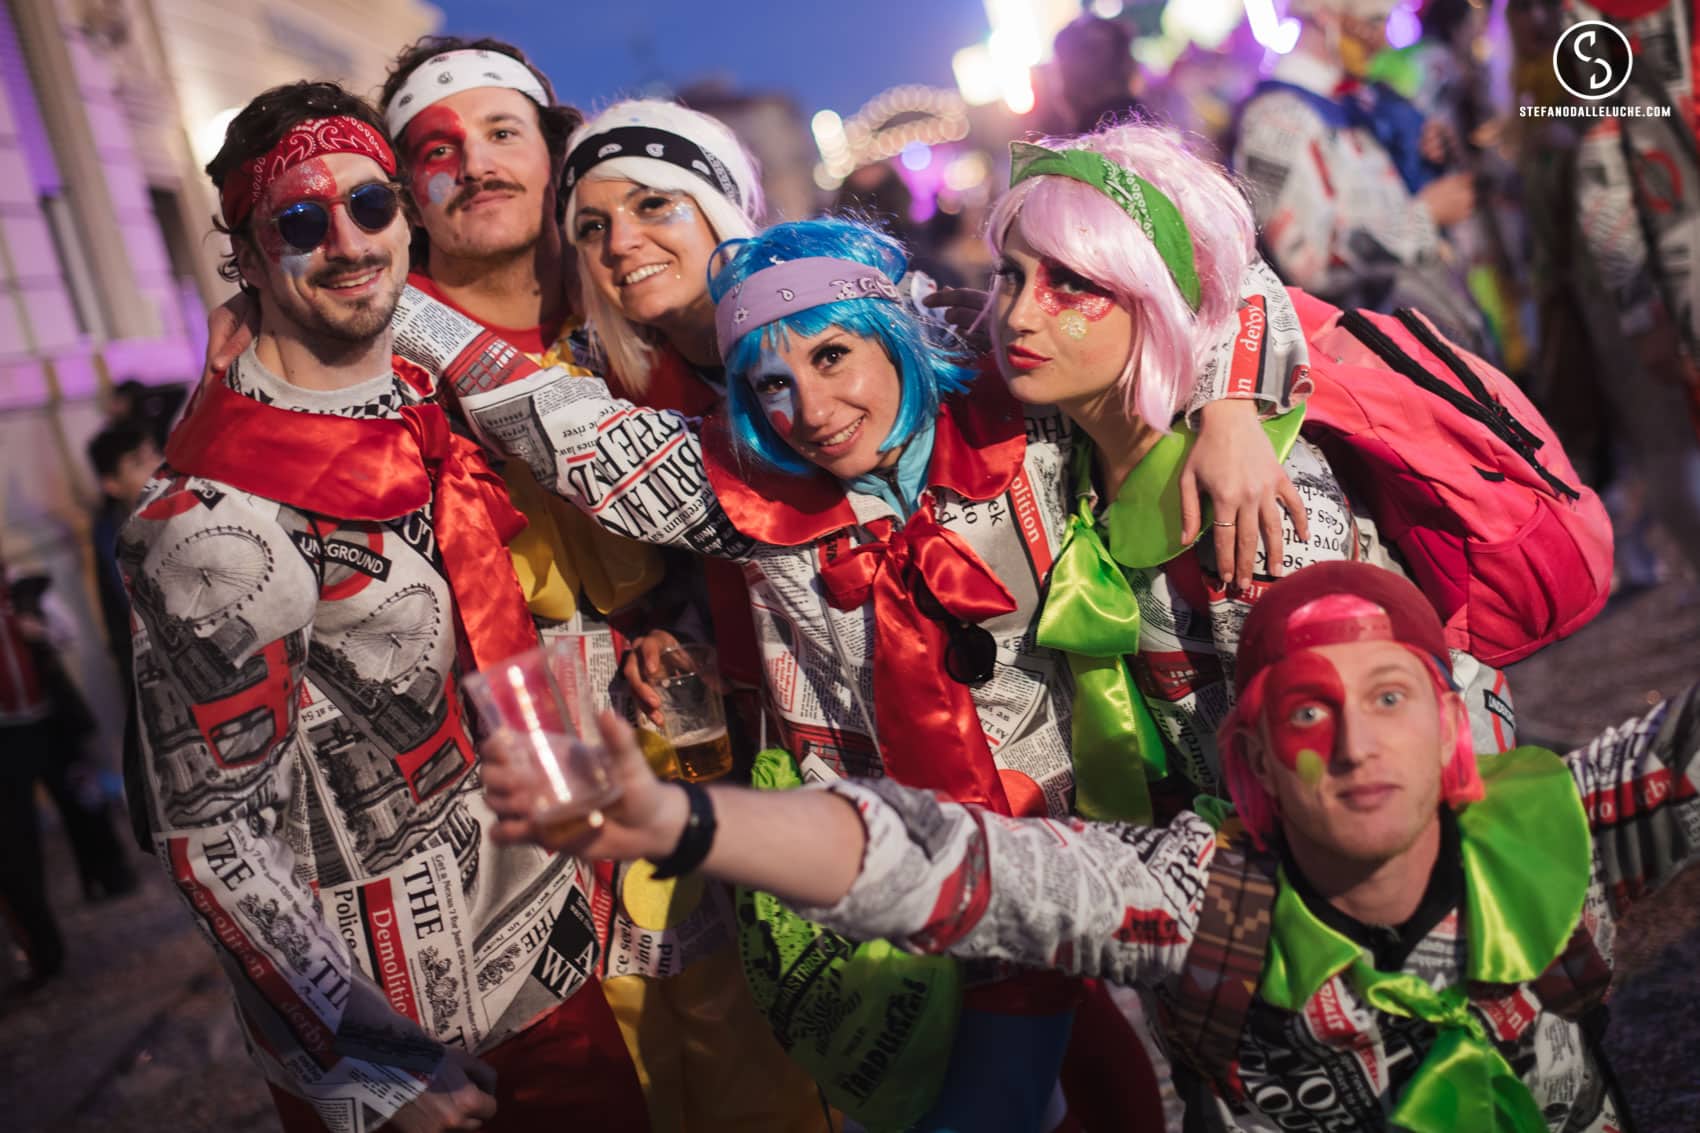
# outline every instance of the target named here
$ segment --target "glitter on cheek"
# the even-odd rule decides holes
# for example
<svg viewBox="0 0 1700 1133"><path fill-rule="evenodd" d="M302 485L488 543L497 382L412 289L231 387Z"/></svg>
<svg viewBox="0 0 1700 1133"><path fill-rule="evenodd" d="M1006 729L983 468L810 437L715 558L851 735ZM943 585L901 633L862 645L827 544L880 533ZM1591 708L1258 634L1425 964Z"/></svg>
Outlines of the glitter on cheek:
<svg viewBox="0 0 1700 1133"><path fill-rule="evenodd" d="M299 278L305 275L312 258L312 251L306 252L294 252L282 255L278 260L279 265L285 273L293 277Z"/></svg>
<svg viewBox="0 0 1700 1133"><path fill-rule="evenodd" d="M1057 317L1059 326L1063 333L1072 339L1078 340L1084 339L1088 332L1088 325L1086 317L1077 309L1064 309Z"/></svg>
<svg viewBox="0 0 1700 1133"><path fill-rule="evenodd" d="M663 219L663 223L670 224L677 224L694 223L698 215L694 205L689 200L679 200Z"/></svg>
<svg viewBox="0 0 1700 1133"><path fill-rule="evenodd" d="M1325 773L1325 764L1322 756L1313 748L1306 747L1300 750L1296 755L1294 769L1300 779L1307 787L1314 788L1321 783Z"/></svg>
<svg viewBox="0 0 1700 1133"><path fill-rule="evenodd" d="M431 204L441 204L453 195L457 182L450 173L439 171L431 174L427 182L425 195Z"/></svg>

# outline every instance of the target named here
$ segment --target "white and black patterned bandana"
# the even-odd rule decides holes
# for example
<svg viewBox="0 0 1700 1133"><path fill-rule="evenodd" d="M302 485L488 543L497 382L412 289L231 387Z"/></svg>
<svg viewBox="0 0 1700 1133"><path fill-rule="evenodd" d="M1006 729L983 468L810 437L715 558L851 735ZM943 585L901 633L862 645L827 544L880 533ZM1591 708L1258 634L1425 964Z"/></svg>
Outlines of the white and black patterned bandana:
<svg viewBox="0 0 1700 1133"><path fill-rule="evenodd" d="M617 127L586 137L573 148L567 159L564 186L569 193L584 175L602 162L622 158L645 158L662 161L695 174L712 186L735 205L742 207L743 201L739 185L726 165L707 148L678 133L649 126L633 125Z"/></svg>
<svg viewBox="0 0 1700 1133"><path fill-rule="evenodd" d="M386 122L391 137L398 140L410 121L428 107L454 94L473 89L496 87L517 90L542 107L550 105L549 98L537 77L525 64L501 52L467 49L436 55L422 63L410 74L386 109Z"/></svg>

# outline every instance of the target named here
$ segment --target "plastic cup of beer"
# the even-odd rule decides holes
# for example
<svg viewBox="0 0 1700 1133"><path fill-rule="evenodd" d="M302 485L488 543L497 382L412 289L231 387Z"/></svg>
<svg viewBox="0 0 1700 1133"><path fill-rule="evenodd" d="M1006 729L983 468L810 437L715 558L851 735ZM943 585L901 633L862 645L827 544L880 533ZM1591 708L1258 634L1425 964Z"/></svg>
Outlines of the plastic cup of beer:
<svg viewBox="0 0 1700 1133"><path fill-rule="evenodd" d="M556 800L595 809L613 802L621 794L596 728L596 702L590 671L580 650L570 640L552 642L465 677L460 684L488 729L502 728L513 734L538 766Z"/></svg>
<svg viewBox="0 0 1700 1133"><path fill-rule="evenodd" d="M662 674L651 682L661 699L662 729L674 749L680 778L690 781L705 781L723 776L732 769L733 759L725 718L723 691L715 650L711 646L694 644L671 647L660 655Z"/></svg>

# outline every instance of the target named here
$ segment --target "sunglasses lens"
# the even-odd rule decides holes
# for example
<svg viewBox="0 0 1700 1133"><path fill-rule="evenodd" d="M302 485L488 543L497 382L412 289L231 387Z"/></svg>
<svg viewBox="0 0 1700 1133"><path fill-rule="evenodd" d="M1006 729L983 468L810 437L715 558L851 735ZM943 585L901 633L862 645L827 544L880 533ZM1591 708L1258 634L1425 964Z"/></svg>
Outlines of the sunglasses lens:
<svg viewBox="0 0 1700 1133"><path fill-rule="evenodd" d="M991 678L995 667L996 643L991 633L981 626L959 623L950 633L950 641L946 654L946 671L951 678L961 684L977 685Z"/></svg>
<svg viewBox="0 0 1700 1133"><path fill-rule="evenodd" d="M348 197L349 214L358 225L369 232L377 232L387 228L394 219L399 208L399 201L395 192L390 186L382 184L368 184L355 189Z"/></svg>
<svg viewBox="0 0 1700 1133"><path fill-rule="evenodd" d="M329 214L325 206L317 202L303 201L290 206L274 218L278 233L285 242L299 251L309 251L319 246L325 239L329 226Z"/></svg>

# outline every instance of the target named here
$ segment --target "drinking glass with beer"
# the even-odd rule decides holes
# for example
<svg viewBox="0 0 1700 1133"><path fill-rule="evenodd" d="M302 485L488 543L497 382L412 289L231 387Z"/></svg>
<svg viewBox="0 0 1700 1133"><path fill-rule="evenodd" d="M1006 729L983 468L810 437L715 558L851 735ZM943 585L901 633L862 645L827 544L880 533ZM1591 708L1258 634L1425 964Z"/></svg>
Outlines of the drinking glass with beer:
<svg viewBox="0 0 1700 1133"><path fill-rule="evenodd" d="M600 743L596 726L596 702L591 671L582 650L571 639L554 641L462 678L461 684L484 726L509 730L540 767L557 801L580 803L592 808L605 806L620 796L620 786L612 779L610 763Z"/></svg>
<svg viewBox="0 0 1700 1133"><path fill-rule="evenodd" d="M691 782L719 778L732 770L733 758L727 730L723 698L724 688L719 673L714 647L698 644L679 644L661 653L662 674L651 683L661 698L662 729L675 751L680 777Z"/></svg>

